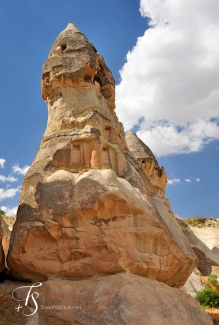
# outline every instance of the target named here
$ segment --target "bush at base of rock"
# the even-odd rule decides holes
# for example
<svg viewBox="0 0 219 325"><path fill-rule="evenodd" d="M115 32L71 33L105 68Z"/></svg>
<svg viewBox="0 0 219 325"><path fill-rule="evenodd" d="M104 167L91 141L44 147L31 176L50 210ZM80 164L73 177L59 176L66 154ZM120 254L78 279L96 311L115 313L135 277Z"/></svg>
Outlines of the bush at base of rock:
<svg viewBox="0 0 219 325"><path fill-rule="evenodd" d="M205 289L204 289L199 292L198 293L196 298L198 302L199 302L202 307L215 307L213 308L219 307L219 293L217 290L209 289L211 288L207 288Z"/></svg>

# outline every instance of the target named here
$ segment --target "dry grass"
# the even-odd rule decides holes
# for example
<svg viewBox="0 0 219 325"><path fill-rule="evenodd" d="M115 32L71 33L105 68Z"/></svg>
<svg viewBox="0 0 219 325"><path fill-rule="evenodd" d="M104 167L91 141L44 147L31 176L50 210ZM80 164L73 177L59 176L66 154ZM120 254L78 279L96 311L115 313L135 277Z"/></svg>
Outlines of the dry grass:
<svg viewBox="0 0 219 325"><path fill-rule="evenodd" d="M211 289L219 291L219 285L217 284L218 285L214 285L209 281L208 276L200 276L201 281L205 288L211 288Z"/></svg>
<svg viewBox="0 0 219 325"><path fill-rule="evenodd" d="M211 318L213 320L213 324L215 325L219 325L219 309L213 308L205 308L205 310Z"/></svg>
<svg viewBox="0 0 219 325"><path fill-rule="evenodd" d="M187 218L183 220L185 223L189 225L194 227L199 226L205 226L205 223L210 220L216 220L214 221L218 220L214 218L208 218L196 216L193 218Z"/></svg>
<svg viewBox="0 0 219 325"><path fill-rule="evenodd" d="M184 222L191 226L196 227L194 226L200 225L204 225L206 220L206 218L202 218L202 217L197 218L193 217L195 218L190 218L184 219Z"/></svg>

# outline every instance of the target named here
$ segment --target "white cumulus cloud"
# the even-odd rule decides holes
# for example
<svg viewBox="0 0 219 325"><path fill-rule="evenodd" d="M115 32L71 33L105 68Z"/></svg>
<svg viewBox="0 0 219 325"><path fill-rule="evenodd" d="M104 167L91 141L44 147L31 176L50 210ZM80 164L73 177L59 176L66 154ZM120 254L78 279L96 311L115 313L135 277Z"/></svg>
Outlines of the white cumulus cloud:
<svg viewBox="0 0 219 325"><path fill-rule="evenodd" d="M172 179L168 179L168 181L167 185L173 185L177 183L181 183L181 180L178 178L174 178Z"/></svg>
<svg viewBox="0 0 219 325"><path fill-rule="evenodd" d="M187 178L186 180L185 178L185 182L189 183L193 182L191 180Z"/></svg>
<svg viewBox="0 0 219 325"><path fill-rule="evenodd" d="M180 0L140 0L140 11L142 16L150 18L150 28L145 31L144 35L138 38L136 45L127 55L127 61L121 70L121 81L117 88L117 113L126 130L138 125L139 129L137 133L140 138L150 146L154 153L158 156L181 153L188 153L202 150L204 146L214 139L219 139L219 48L218 44L219 34L219 1L193 0L188 1Z"/></svg>
<svg viewBox="0 0 219 325"><path fill-rule="evenodd" d="M0 181L5 182L16 182L18 179L10 175L7 177L3 175L0 175Z"/></svg>
<svg viewBox="0 0 219 325"><path fill-rule="evenodd" d="M12 167L12 173L16 173L21 175L25 175L28 170L30 167L31 166L25 165L24 167L20 167L18 163L17 163L13 166Z"/></svg>
<svg viewBox="0 0 219 325"><path fill-rule="evenodd" d="M200 178L196 178L196 182L200 182L201 181Z"/></svg>
<svg viewBox="0 0 219 325"><path fill-rule="evenodd" d="M4 167L6 160L2 158L0 158L0 168L4 168Z"/></svg>
<svg viewBox="0 0 219 325"><path fill-rule="evenodd" d="M13 198L16 194L20 192L21 186L16 187L18 188L12 188L4 189L0 188L0 201L5 200L3 199Z"/></svg>
<svg viewBox="0 0 219 325"><path fill-rule="evenodd" d="M7 207L5 206L1 206L1 208L5 213L7 216L15 216L17 212L17 208L19 208L17 206L12 208Z"/></svg>

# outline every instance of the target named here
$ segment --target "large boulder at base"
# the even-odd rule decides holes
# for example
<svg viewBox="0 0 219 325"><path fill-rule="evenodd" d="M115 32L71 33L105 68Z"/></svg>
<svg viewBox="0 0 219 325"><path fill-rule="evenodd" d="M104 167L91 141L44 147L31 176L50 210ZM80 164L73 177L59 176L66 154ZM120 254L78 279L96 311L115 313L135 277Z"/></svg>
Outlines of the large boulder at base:
<svg viewBox="0 0 219 325"><path fill-rule="evenodd" d="M213 325L212 320L195 299L178 289L170 287L163 283L135 275L131 274L118 274L102 277L95 277L90 280L81 280L77 281L61 280L55 279L44 282L42 286L33 290L39 293L39 297L37 300L39 307L39 312L47 310L51 315L83 325L169 325ZM22 289L16 292L18 296L22 294Z"/></svg>
<svg viewBox="0 0 219 325"><path fill-rule="evenodd" d="M156 193L154 188L141 166L127 147L123 128L115 113L114 80L102 57L81 32L71 22L57 38L43 67L42 82L42 94L47 104L49 113L47 127L37 155L26 175L23 183L16 221L12 233L7 261L12 276L18 279L35 281L50 279L56 277L70 278L87 277L99 274L112 274L120 272L129 272L159 280L173 286L179 287L183 285L194 268L197 259L174 217L172 217Z"/></svg>

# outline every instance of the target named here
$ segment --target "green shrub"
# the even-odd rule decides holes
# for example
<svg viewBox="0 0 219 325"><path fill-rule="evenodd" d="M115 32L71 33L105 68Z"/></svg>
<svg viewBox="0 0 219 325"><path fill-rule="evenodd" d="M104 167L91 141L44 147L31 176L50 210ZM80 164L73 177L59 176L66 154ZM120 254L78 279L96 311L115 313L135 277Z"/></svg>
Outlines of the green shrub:
<svg viewBox="0 0 219 325"><path fill-rule="evenodd" d="M0 215L3 214L1 215L5 215L5 211L3 211L0 207Z"/></svg>
<svg viewBox="0 0 219 325"><path fill-rule="evenodd" d="M214 274L210 274L208 277L208 281L214 286L216 286L218 283L218 276Z"/></svg>
<svg viewBox="0 0 219 325"><path fill-rule="evenodd" d="M219 292L215 290L208 288L206 289L204 289L199 292L198 293L196 297L197 301L199 302L201 306L206 307L208 307L206 306L213 308L211 307L217 308L219 305Z"/></svg>

